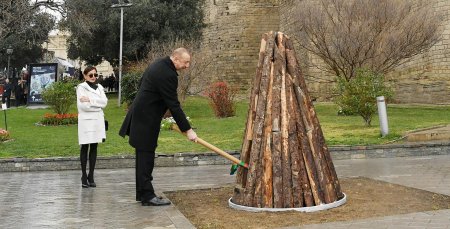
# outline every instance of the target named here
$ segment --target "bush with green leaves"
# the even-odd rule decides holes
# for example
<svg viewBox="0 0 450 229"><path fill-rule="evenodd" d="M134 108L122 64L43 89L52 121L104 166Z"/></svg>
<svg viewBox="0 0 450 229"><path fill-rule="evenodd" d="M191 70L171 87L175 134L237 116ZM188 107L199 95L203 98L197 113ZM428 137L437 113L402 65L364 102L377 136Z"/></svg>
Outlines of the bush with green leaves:
<svg viewBox="0 0 450 229"><path fill-rule="evenodd" d="M142 72L132 72L126 74L122 77L121 86L122 91L121 92L122 94L121 103L125 103L128 106L132 103L138 91L139 87L140 79L141 81Z"/></svg>
<svg viewBox="0 0 450 229"><path fill-rule="evenodd" d="M42 96L45 104L49 105L54 112L58 114L67 114L72 105L74 105L76 101L76 86L79 82L75 80L65 80L63 81L58 81L53 83L47 88L43 91Z"/></svg>
<svg viewBox="0 0 450 229"><path fill-rule="evenodd" d="M345 79L338 78L338 83L336 88L336 92L338 95L335 99L335 103L340 106L340 110L348 114L358 114L363 118L366 126L370 126L373 114L377 111L376 102L376 97L380 96L384 96L386 100L389 100L393 94L392 89L385 84L383 75L368 69L358 69L355 77L347 82Z"/></svg>

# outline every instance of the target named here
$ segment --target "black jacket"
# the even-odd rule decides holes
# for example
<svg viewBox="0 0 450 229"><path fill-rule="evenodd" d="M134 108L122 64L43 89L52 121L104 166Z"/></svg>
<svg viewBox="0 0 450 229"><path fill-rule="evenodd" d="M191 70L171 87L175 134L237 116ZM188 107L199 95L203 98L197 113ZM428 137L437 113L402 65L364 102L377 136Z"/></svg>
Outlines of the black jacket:
<svg viewBox="0 0 450 229"><path fill-rule="evenodd" d="M13 87L11 83L5 83L4 85L4 89L3 96L7 97L11 96L11 92Z"/></svg>
<svg viewBox="0 0 450 229"><path fill-rule="evenodd" d="M129 142L131 146L137 149L154 151L157 146L157 140L159 135L161 120L168 108L181 131L185 132L191 128L187 119L181 108L177 95L178 77L174 64L169 57L165 57L154 62L146 69L142 77L140 87L136 96L126 116L119 133L121 137L129 136Z"/></svg>

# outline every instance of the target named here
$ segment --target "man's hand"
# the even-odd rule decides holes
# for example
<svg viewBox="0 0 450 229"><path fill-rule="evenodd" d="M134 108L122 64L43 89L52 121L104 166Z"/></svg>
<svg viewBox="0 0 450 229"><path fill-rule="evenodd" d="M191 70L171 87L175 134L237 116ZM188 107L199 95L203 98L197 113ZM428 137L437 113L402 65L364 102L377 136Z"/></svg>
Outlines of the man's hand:
<svg viewBox="0 0 450 229"><path fill-rule="evenodd" d="M192 141L196 142L197 140L197 134L191 129L190 129L186 131L187 138L191 141Z"/></svg>

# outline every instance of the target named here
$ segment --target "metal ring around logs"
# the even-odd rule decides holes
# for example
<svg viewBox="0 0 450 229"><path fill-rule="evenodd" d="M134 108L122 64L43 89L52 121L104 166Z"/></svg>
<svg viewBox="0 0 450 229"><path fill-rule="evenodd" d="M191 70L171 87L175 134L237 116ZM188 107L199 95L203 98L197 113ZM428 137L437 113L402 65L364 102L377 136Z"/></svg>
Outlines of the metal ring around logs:
<svg viewBox="0 0 450 229"><path fill-rule="evenodd" d="M347 199L345 193L343 193L344 197L341 199L331 203L327 204L323 204L315 206L308 207L292 208L261 208L245 206L236 204L232 202L232 198L230 198L228 202L230 207L234 209L239 210L254 212L280 212L289 211L310 212L314 212L334 208L342 205L345 204Z"/></svg>

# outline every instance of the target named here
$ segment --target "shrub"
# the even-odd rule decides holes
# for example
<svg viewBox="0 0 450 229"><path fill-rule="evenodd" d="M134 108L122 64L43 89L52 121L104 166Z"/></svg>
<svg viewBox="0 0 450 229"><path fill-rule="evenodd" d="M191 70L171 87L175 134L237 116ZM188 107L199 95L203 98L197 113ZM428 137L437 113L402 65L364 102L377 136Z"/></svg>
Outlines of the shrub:
<svg viewBox="0 0 450 229"><path fill-rule="evenodd" d="M53 111L58 114L67 114L71 106L75 104L76 100L76 89L77 81L73 80L68 80L66 81L58 81L53 83L47 88L43 90L42 96L45 103L50 106Z"/></svg>
<svg viewBox="0 0 450 229"><path fill-rule="evenodd" d="M212 84L206 89L206 94L208 98L209 96L210 101L210 105L213 109L215 113L215 116L221 118L226 117L230 117L235 115L235 108L234 99L237 92L236 88L232 88L225 82L220 81Z"/></svg>
<svg viewBox="0 0 450 229"><path fill-rule="evenodd" d="M378 74L368 69L358 69L355 77L349 81L345 81L344 79L338 79L338 83L336 89L338 95L335 100L335 103L340 106L341 111L345 113L352 113L360 115L364 120L366 126L370 126L371 124L372 115L376 112L376 97L383 96L388 100L392 97L392 91L384 82L384 78L382 74Z"/></svg>
<svg viewBox="0 0 450 229"><path fill-rule="evenodd" d="M40 123L43 125L64 125L77 124L78 119L78 115L76 114L47 114L49 113L45 114L43 119L42 119Z"/></svg>
<svg viewBox="0 0 450 229"><path fill-rule="evenodd" d="M10 139L10 135L9 132L1 128L0 129L0 143L2 142Z"/></svg>
<svg viewBox="0 0 450 229"><path fill-rule="evenodd" d="M139 88L139 85L142 74L142 72L132 72L125 74L122 78L121 86L122 88L122 99L121 103L125 103L128 107L131 104L136 96L137 92Z"/></svg>

